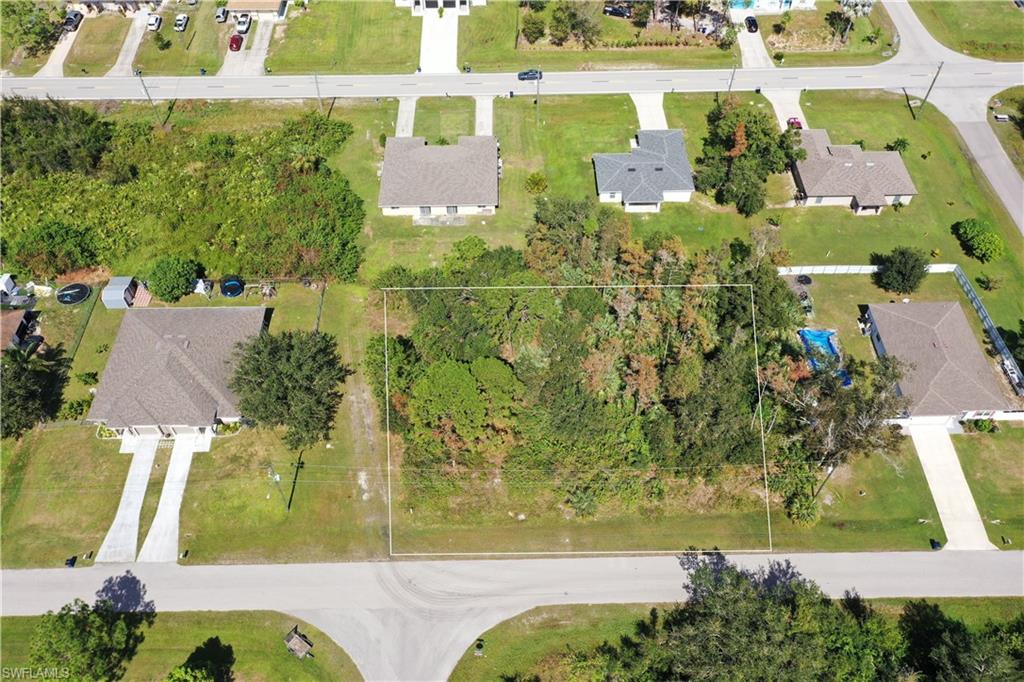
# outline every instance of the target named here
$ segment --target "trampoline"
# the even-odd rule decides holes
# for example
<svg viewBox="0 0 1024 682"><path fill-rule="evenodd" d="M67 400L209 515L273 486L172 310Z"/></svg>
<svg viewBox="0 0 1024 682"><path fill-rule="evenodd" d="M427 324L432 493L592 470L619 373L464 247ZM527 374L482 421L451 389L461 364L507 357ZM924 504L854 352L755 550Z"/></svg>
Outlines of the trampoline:
<svg viewBox="0 0 1024 682"><path fill-rule="evenodd" d="M806 328L797 331L808 354L809 362L813 370L817 371L821 368L821 364L818 360L818 356L822 355L834 358L837 363L841 362L841 357L835 342L836 332L832 330L818 330ZM852 385L852 381L845 369L839 368L836 373L842 380L843 386L847 387Z"/></svg>
<svg viewBox="0 0 1024 682"><path fill-rule="evenodd" d="M81 283L73 283L60 288L56 293L56 298L59 303L65 305L75 305L84 301L89 297L91 290L88 285Z"/></svg>
<svg viewBox="0 0 1024 682"><path fill-rule="evenodd" d="M233 298L241 296L244 291L244 282L238 275L228 275L220 282L220 292L222 296L229 298Z"/></svg>

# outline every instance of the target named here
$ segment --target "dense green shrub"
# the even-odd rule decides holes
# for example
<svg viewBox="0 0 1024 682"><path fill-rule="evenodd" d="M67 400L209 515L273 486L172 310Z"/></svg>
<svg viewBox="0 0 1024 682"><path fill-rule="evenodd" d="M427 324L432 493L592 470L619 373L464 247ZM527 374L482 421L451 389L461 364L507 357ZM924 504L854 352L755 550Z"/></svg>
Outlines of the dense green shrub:
<svg viewBox="0 0 1024 682"><path fill-rule="evenodd" d="M546 25L544 19L538 14L531 12L523 16L522 33L524 38L531 44L543 38L546 32Z"/></svg>
<svg viewBox="0 0 1024 682"><path fill-rule="evenodd" d="M35 174L76 171L86 173L93 171L108 148L113 132L112 124L101 120L93 113L65 102L12 97L4 100L1 106L3 125L0 129L3 150L2 167L4 173L11 173L19 169Z"/></svg>
<svg viewBox="0 0 1024 682"><path fill-rule="evenodd" d="M960 242L965 251L971 256L983 262L989 261L1002 256L1005 251L1005 246L1001 237L997 234L989 223L981 219L971 218L959 221L953 225L953 232Z"/></svg>
<svg viewBox="0 0 1024 682"><path fill-rule="evenodd" d="M148 279L148 288L160 300L168 302L175 302L193 291L194 286L199 270L198 264L194 261L177 256L165 256L157 260L152 269Z"/></svg>
<svg viewBox="0 0 1024 682"><path fill-rule="evenodd" d="M888 254L880 258L880 270L876 273L875 280L878 285L888 291L906 294L916 291L927 274L928 256L923 250L906 247L896 247Z"/></svg>
<svg viewBox="0 0 1024 682"><path fill-rule="evenodd" d="M95 265L97 261L92 230L82 226L74 226L55 221L48 221L34 224L19 234L15 234L10 244L14 260L27 272L47 279L66 272Z"/></svg>
<svg viewBox="0 0 1024 682"><path fill-rule="evenodd" d="M530 174L525 181L525 188L530 194L537 195L544 193L548 188L548 182L546 176L541 171L537 171Z"/></svg>

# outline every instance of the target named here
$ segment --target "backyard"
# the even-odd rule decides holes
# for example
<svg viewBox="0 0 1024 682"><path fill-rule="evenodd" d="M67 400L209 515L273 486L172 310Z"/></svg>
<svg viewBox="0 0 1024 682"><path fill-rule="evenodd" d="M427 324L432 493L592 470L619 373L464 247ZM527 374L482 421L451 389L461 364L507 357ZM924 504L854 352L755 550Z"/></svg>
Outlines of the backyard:
<svg viewBox="0 0 1024 682"><path fill-rule="evenodd" d="M159 32L147 32L136 53L134 67L142 71L144 75L163 75L168 76L185 75L198 76L201 68L211 75L215 74L222 64L227 47L228 38L234 27L230 22L216 23L213 18L217 5L213 2L202 2L195 6L179 5L167 6L158 13L164 18ZM174 17L180 13L188 14L190 20L184 33L173 31ZM171 43L166 49L160 50L158 35Z"/></svg>
<svg viewBox="0 0 1024 682"><path fill-rule="evenodd" d="M277 74L314 72L355 74L368 73L413 73L417 68L419 57L421 18L412 16L410 9L396 7L393 2L377 2L316 0L304 8L292 8L287 22L277 25L266 63L272 72Z"/></svg>
<svg viewBox="0 0 1024 682"><path fill-rule="evenodd" d="M1024 61L1024 14L1011 2L954 2L931 0L913 0L912 5L922 23L935 39L952 49L974 57L1003 61Z"/></svg>
<svg viewBox="0 0 1024 682"><path fill-rule="evenodd" d="M1017 549L1024 541L1024 453L1024 426L1020 423L999 422L999 433L976 433L954 436L953 441L966 477L992 543L1004 549Z"/></svg>
<svg viewBox="0 0 1024 682"><path fill-rule="evenodd" d="M1010 121L998 122L993 118L989 117L990 124L1000 141L1011 161L1020 173L1024 176L1024 86L1018 86L1004 91L998 94L989 105L993 114L1004 114L1010 117ZM995 106L994 100L1001 102L1000 106Z"/></svg>
<svg viewBox="0 0 1024 682"><path fill-rule="evenodd" d="M649 68L728 67L739 60L738 46L725 51L701 36L691 39L699 44L689 46L612 48L599 46L587 51L568 43L560 48L540 41L532 48L517 47L521 16L524 11L515 2L491 2L484 6L474 6L469 16L460 18L458 59L460 64L467 64L477 71L510 71L528 68L559 70L601 70ZM631 40L639 31L627 20L598 15L603 40L616 41ZM655 35L641 36L653 40L669 40L669 35L662 35L665 29L654 29ZM554 3L549 3L543 14L550 14ZM689 24L688 19L683 19L684 26Z"/></svg>
<svg viewBox="0 0 1024 682"><path fill-rule="evenodd" d="M843 35L836 36L828 22L828 14L839 11L839 3L822 0L816 4L815 11L794 11L789 13L791 20L786 27L780 15L765 15L758 18L762 37L770 56L782 52L784 59L779 66L845 66L877 63L891 57L897 49L893 44L895 28L883 5L876 2L869 15L856 18L844 44L841 39Z"/></svg>
<svg viewBox="0 0 1024 682"><path fill-rule="evenodd" d="M108 12L84 21L80 27L78 36L64 63L64 76L102 76L114 65L127 34L132 20L116 12Z"/></svg>
<svg viewBox="0 0 1024 682"><path fill-rule="evenodd" d="M362 676L346 653L319 629L292 616L272 611L200 612L159 612L160 603L153 625L143 628L144 638L136 653L126 665L124 680L164 680L172 669L188 662L198 665L209 663L222 672L216 679L267 682L279 680L338 681L361 680ZM5 617L0 620L3 635L0 653L6 668L16 670L29 665L31 637L39 617ZM288 652L282 642L284 636L295 624L314 644L315 656L300 660Z"/></svg>

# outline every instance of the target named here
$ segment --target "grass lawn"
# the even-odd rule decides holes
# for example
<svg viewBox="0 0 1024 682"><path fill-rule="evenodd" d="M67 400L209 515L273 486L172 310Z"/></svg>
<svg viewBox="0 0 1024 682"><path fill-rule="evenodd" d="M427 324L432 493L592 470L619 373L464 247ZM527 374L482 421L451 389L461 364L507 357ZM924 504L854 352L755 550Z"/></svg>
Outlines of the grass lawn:
<svg viewBox="0 0 1024 682"><path fill-rule="evenodd" d="M147 32L135 56L134 67L142 70L144 76L155 75L199 75L200 68L205 68L209 75L214 75L222 64L227 47L228 38L233 29L232 22L216 23L214 19L216 3L206 0L191 8L183 3L166 6L158 13L164 18L159 32ZM190 18L186 31L179 33L173 30L174 17L181 12L187 14ZM158 49L155 38L157 33L169 39L172 46L165 50Z"/></svg>
<svg viewBox="0 0 1024 682"><path fill-rule="evenodd" d="M346 653L326 635L315 627L286 614L272 611L237 611L233 612L158 612L152 627L143 627L144 638L136 654L127 664L124 680L163 680L172 669L186 662L189 657L212 638L218 638L226 661L231 661L231 679L251 681L304 680L361 680L362 676ZM0 622L3 632L1 653L5 666L16 669L29 664L30 639L39 617L3 617ZM283 645L282 638L295 624L314 644L314 656L301 661L290 654Z"/></svg>
<svg viewBox="0 0 1024 682"><path fill-rule="evenodd" d="M49 56L49 52L32 55L28 55L22 47L12 45L9 41L3 40L0 44L0 60L3 70L10 72L14 76L31 76L38 72L46 62Z"/></svg>
<svg viewBox="0 0 1024 682"><path fill-rule="evenodd" d="M536 607L500 624L480 635L484 645L484 656L475 656L472 646L460 660L449 679L453 682L474 682L479 680L512 679L515 672L522 675L516 679L563 680L567 671L561 666L570 647L575 650L587 650L606 642L617 644L621 636L634 635L637 621L646 620L652 607L657 607L660 612L673 604L615 604L609 605L579 604ZM1024 599L1015 598L993 599L957 599L928 599L939 606L949 615L961 619L971 628L981 627L987 620L1005 621L1014 617L1024 609ZM897 619L907 599L867 600L882 613Z"/></svg>
<svg viewBox="0 0 1024 682"><path fill-rule="evenodd" d="M451 144L456 144L459 136L473 135L475 130L475 99L468 97L447 98L443 97L424 97L417 100L413 135L426 137L428 144L435 144L439 138L443 137Z"/></svg>
<svg viewBox="0 0 1024 682"><path fill-rule="evenodd" d="M517 49L517 35L521 10L518 3L499 1L473 7L469 17L460 17L458 58L460 64L468 64L476 71L509 71L535 67L558 71L701 67L728 67L739 60L738 46L725 51L713 44L676 47L597 48L586 50L568 46L560 48L540 43L530 49ZM637 30L626 21L600 16L603 40L631 40ZM550 2L544 13L554 8Z"/></svg>
<svg viewBox="0 0 1024 682"><path fill-rule="evenodd" d="M79 30L81 34L77 38L64 64L64 76L103 76L115 63L132 21L116 12L108 12L84 21Z"/></svg>
<svg viewBox="0 0 1024 682"><path fill-rule="evenodd" d="M95 437L95 428L71 426L44 430L37 428L26 434L17 445L6 440L2 489L3 506L2 563L5 568L36 566L59 567L67 557L97 551L114 517L131 458L118 453L119 441L101 441Z"/></svg>
<svg viewBox="0 0 1024 682"><path fill-rule="evenodd" d="M64 391L64 401L87 398L89 394L88 388L74 377L78 374L94 372L101 378L124 314L123 310L108 310L102 302L98 302L95 306L72 364L70 380Z"/></svg>
<svg viewBox="0 0 1024 682"><path fill-rule="evenodd" d="M955 2L928 0L913 0L912 5L922 23L934 38L948 47L974 57L1002 61L1024 61L1024 14L1010 2L978 1L965 1Z"/></svg>
<svg viewBox="0 0 1024 682"><path fill-rule="evenodd" d="M1018 86L999 93L994 99L999 99L1003 104L998 107L991 107L995 113L1010 115L1011 121L999 123L989 116L990 124L1018 172L1024 175L1024 86Z"/></svg>
<svg viewBox="0 0 1024 682"><path fill-rule="evenodd" d="M367 73L414 73L418 65L422 19L412 16L409 8L398 8L391 2L369 2L357 0L314 0L305 11L293 7L286 23L279 24L275 31L266 64L275 74L312 72L356 74Z"/></svg>
<svg viewBox="0 0 1024 682"><path fill-rule="evenodd" d="M839 10L839 3L826 0L819 0L814 11L792 11L792 21L784 32L777 32L773 29L779 22L782 15L766 15L758 18L762 36L769 54L773 56L780 51L786 56L780 66L845 66L877 63L891 57L897 51L893 44L895 26L881 3L875 3L869 15L856 19L844 45L840 37L835 39L826 19L828 13ZM872 43L876 30L880 32Z"/></svg>
<svg viewBox="0 0 1024 682"><path fill-rule="evenodd" d="M1000 432L992 434L979 433L954 436L954 442L961 464L992 543L1006 549L1015 549L1024 542L1024 427L1019 423L999 422ZM1010 540L1012 545L1004 544L1003 538Z"/></svg>
<svg viewBox="0 0 1024 682"><path fill-rule="evenodd" d="M80 304L72 306L63 305L57 302L55 296L43 298L37 297L34 309L37 314L37 333L44 337L47 344L51 346L62 345L68 357L74 353L76 340L86 327L94 307L98 303L99 288L93 287L90 297Z"/></svg>

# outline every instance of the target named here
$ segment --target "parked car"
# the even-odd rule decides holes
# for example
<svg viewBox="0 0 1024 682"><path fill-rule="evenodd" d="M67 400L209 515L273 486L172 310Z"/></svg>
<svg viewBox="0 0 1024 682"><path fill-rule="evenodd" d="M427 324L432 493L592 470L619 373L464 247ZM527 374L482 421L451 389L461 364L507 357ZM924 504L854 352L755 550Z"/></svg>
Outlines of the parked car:
<svg viewBox="0 0 1024 682"><path fill-rule="evenodd" d="M791 129L802 130L803 126L799 118L795 117L791 117L787 119L787 126Z"/></svg>
<svg viewBox="0 0 1024 682"><path fill-rule="evenodd" d="M993 113L993 117L996 122L1002 122L1000 123L1010 122L1011 118L1009 115L1005 114Z"/></svg>
<svg viewBox="0 0 1024 682"><path fill-rule="evenodd" d="M245 35L251 27L252 20L250 14L246 13L241 13L236 20L236 32Z"/></svg>
<svg viewBox="0 0 1024 682"><path fill-rule="evenodd" d="M747 29L749 33L758 33L758 24L756 18L752 16L748 16L745 20L745 24Z"/></svg>
<svg viewBox="0 0 1024 682"><path fill-rule="evenodd" d="M631 11L627 8L616 6L606 5L603 10L604 14L610 16L622 18L629 18L631 15Z"/></svg>
<svg viewBox="0 0 1024 682"><path fill-rule="evenodd" d="M236 33L230 36L229 43L229 50L235 52L239 51L242 47L244 39L242 35Z"/></svg>
<svg viewBox="0 0 1024 682"><path fill-rule="evenodd" d="M174 26L174 31L179 32L184 32L186 29L189 22L189 15L181 13L177 15L175 19Z"/></svg>
<svg viewBox="0 0 1024 682"><path fill-rule="evenodd" d="M535 69L529 69L529 70L518 72L518 80L523 81L531 81L538 80L538 81L542 79L542 71Z"/></svg>
<svg viewBox="0 0 1024 682"><path fill-rule="evenodd" d="M159 30L162 24L162 16L155 14L151 14L147 22L147 30L154 32Z"/></svg>
<svg viewBox="0 0 1024 682"><path fill-rule="evenodd" d="M216 10L215 15L215 19L216 23L225 23L228 19L229 13L226 7L221 7Z"/></svg>
<svg viewBox="0 0 1024 682"><path fill-rule="evenodd" d="M67 12L62 27L65 32L72 32L77 31L85 16L79 11L72 10Z"/></svg>

